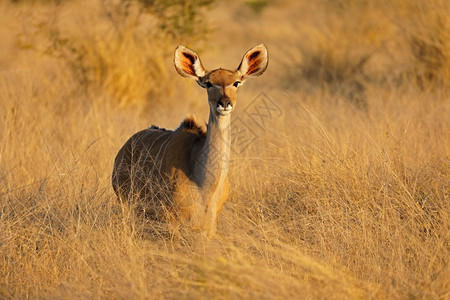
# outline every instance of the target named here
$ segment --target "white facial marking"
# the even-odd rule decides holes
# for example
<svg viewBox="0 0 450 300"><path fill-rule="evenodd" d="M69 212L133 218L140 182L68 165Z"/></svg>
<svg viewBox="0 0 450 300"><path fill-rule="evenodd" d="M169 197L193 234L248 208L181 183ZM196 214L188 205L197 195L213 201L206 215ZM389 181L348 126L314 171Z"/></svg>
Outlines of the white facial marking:
<svg viewBox="0 0 450 300"><path fill-rule="evenodd" d="M219 113L219 114L223 116L226 115L230 114L231 113L233 108L231 104L228 104L226 108L222 107L224 106L219 105L216 109Z"/></svg>

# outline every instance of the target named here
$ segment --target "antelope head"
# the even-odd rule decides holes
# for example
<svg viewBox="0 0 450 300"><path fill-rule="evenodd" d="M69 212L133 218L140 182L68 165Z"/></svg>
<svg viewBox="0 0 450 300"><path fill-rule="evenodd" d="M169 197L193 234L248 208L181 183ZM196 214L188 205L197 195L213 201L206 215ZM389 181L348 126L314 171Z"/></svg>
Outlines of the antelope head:
<svg viewBox="0 0 450 300"><path fill-rule="evenodd" d="M260 44L246 52L236 70L216 69L208 72L203 66L198 55L193 51L181 45L177 47L175 51L174 62L176 70L181 76L193 79L202 87L207 89L209 106L211 111L218 117L227 115L231 113L235 107L237 88L242 85L249 76L258 76L264 73L268 65L268 52L265 44Z"/></svg>

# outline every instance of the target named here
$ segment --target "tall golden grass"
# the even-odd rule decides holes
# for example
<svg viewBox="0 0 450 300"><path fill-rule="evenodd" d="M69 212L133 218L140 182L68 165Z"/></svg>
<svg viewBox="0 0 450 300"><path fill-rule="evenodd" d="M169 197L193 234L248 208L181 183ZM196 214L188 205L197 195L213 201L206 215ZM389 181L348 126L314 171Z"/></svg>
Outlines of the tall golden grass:
<svg viewBox="0 0 450 300"><path fill-rule="evenodd" d="M142 2L90 1L73 0L56 3L48 1L1 2L0 7L0 298L322 298L344 299L363 298L399 299L410 298L443 299L450 297L449 240L449 156L450 8L446 1L266 1L218 2L200 11L206 29L176 36L163 30L154 12L142 9ZM173 50L179 42L199 50L206 67L234 68L246 50L263 41L270 50L270 65L265 75L242 86L233 118L237 127L230 174L231 196L220 217L217 237L208 244L196 244L195 237L159 238L147 233L150 225L116 200L110 181L113 160L119 148L131 134L152 124L175 128L187 113L194 113L206 121L207 111L205 92L177 75L172 65Z"/></svg>

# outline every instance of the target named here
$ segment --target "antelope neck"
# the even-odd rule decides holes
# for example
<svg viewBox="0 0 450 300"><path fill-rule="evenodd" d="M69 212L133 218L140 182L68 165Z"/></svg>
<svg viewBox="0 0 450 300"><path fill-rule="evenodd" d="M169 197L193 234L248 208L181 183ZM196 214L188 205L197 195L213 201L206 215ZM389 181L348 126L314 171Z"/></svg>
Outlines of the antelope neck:
<svg viewBox="0 0 450 300"><path fill-rule="evenodd" d="M195 176L199 179L198 183L201 189L213 191L213 190L221 187L226 177L229 167L231 135L230 125L231 115L217 116L216 112L210 109L209 119L206 138L205 142L201 149L196 165L196 173L200 176Z"/></svg>

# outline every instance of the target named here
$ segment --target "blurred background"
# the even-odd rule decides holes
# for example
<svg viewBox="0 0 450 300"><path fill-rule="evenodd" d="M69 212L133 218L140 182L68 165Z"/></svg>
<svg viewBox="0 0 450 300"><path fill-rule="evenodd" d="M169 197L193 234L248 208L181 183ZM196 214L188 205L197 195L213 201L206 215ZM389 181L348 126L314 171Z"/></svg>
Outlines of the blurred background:
<svg viewBox="0 0 450 300"><path fill-rule="evenodd" d="M416 90L447 93L450 80L450 46L448 7L447 1L375 1L352 0L322 1L254 0L226 2L217 0L159 1L2 1L2 49L0 65L3 71L39 68L53 83L55 77L64 77L71 90L86 97L97 98L122 106L156 107L168 99L175 99L184 93L176 93L192 83L183 84L173 71L172 58L175 45L183 44L199 52L207 68L235 68L245 50L259 43L267 43L271 56L271 66L267 75L259 79L259 84L267 89L277 89L309 95L327 94L344 98L359 105L364 105L371 91Z"/></svg>

